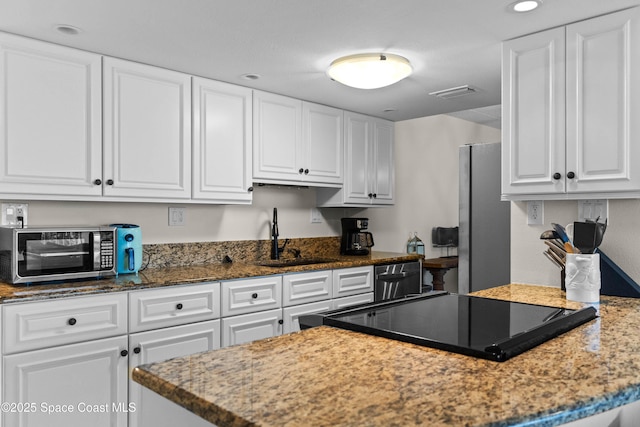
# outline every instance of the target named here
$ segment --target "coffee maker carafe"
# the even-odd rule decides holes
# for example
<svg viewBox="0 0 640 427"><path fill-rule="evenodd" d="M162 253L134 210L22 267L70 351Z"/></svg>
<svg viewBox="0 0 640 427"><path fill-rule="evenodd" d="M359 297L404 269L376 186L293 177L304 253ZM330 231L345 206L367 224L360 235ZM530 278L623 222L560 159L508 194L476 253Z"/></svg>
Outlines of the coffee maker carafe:
<svg viewBox="0 0 640 427"><path fill-rule="evenodd" d="M373 238L371 233L366 231L368 227L368 218L341 218L342 228L341 246L340 253L343 255L368 255L370 247L374 246Z"/></svg>

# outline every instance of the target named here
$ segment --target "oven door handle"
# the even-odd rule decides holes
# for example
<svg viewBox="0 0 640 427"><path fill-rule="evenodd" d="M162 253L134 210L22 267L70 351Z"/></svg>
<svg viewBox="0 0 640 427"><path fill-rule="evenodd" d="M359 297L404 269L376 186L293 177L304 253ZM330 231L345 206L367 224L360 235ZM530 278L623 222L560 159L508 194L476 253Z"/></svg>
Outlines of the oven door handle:
<svg viewBox="0 0 640 427"><path fill-rule="evenodd" d="M389 273L378 275L375 280L379 280L387 282L391 282L403 280L407 278L418 274L418 272L404 272L400 273Z"/></svg>

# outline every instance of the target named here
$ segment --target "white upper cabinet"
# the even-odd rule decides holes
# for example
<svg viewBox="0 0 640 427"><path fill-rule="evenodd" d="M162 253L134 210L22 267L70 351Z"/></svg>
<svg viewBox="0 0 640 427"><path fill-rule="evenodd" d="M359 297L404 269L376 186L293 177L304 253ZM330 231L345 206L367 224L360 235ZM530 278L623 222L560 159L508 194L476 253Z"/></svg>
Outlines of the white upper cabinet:
<svg viewBox="0 0 640 427"><path fill-rule="evenodd" d="M102 187L94 184L94 180L102 178L101 125L101 56L94 54L6 34L0 34L0 156L0 194L101 195Z"/></svg>
<svg viewBox="0 0 640 427"><path fill-rule="evenodd" d="M127 196L139 198L158 198L187 199L191 197L191 77L185 74L122 60L104 57L104 177L105 181L104 196Z"/></svg>
<svg viewBox="0 0 640 427"><path fill-rule="evenodd" d="M633 77L640 73L640 9L635 8L505 42L503 46L503 144L502 187L503 199L611 198L640 196L640 145L634 142L640 137L640 124L635 118L640 112L640 87Z"/></svg>
<svg viewBox="0 0 640 427"><path fill-rule="evenodd" d="M303 143L302 158L299 162L300 167L304 167L304 180L325 183L342 184L343 180L343 111L339 109L307 102L302 102L302 115Z"/></svg>
<svg viewBox="0 0 640 427"><path fill-rule="evenodd" d="M301 183L319 186L339 186L342 182L342 149L343 145L342 122L342 110L304 102L299 100L265 92L254 91L254 105L253 182L282 184Z"/></svg>
<svg viewBox="0 0 640 427"><path fill-rule="evenodd" d="M344 132L345 136L344 165L345 175L343 189L319 189L317 193L318 206L355 206L390 205L394 203L394 188L395 184L394 161L394 126L392 122L356 113L344 112Z"/></svg>
<svg viewBox="0 0 640 427"><path fill-rule="evenodd" d="M201 78L193 77L193 198L199 200L214 200L224 203L252 203L252 90L247 88Z"/></svg>

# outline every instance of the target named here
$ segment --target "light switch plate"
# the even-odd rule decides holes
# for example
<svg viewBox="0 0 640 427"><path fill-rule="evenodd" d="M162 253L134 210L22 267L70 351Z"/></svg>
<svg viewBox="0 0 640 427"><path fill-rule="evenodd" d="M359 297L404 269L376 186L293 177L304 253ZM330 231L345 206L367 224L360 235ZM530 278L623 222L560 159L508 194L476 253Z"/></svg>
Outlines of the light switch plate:
<svg viewBox="0 0 640 427"><path fill-rule="evenodd" d="M601 223L608 222L608 199L592 199L590 200L578 200L578 220L581 222L588 220L596 221Z"/></svg>
<svg viewBox="0 0 640 427"><path fill-rule="evenodd" d="M527 201L527 225L544 225L544 201Z"/></svg>
<svg viewBox="0 0 640 427"><path fill-rule="evenodd" d="M169 226L184 226L186 223L186 208L182 207L169 207L169 219L168 217Z"/></svg>
<svg viewBox="0 0 640 427"><path fill-rule="evenodd" d="M28 203L2 203L1 206L2 215L1 220L1 225L4 225L14 227L23 227L27 225L28 215ZM20 217L22 217L22 223L20 223Z"/></svg>

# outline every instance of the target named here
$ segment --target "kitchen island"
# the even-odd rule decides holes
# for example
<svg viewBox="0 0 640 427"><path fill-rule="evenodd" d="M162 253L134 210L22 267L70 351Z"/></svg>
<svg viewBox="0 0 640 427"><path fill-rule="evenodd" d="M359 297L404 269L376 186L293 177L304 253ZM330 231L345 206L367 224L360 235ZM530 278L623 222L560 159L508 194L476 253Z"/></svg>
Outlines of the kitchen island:
<svg viewBox="0 0 640 427"><path fill-rule="evenodd" d="M277 337L135 368L131 376L137 382L218 426L262 425L267 426L296 425L330 426L397 425L454 425L458 426L519 425L553 426L589 416L640 400L640 342L637 332L640 328L640 300L602 296L599 308L601 317L564 334L503 363L494 362L324 326ZM577 309L581 304L566 301L564 293L558 288L521 285L509 285L477 292L479 296Z"/></svg>

